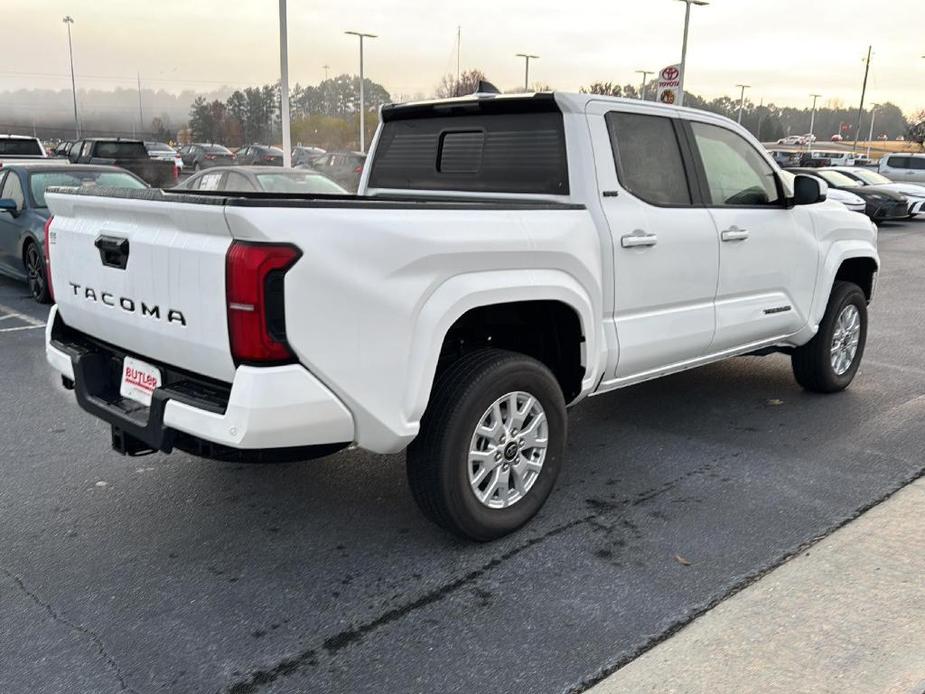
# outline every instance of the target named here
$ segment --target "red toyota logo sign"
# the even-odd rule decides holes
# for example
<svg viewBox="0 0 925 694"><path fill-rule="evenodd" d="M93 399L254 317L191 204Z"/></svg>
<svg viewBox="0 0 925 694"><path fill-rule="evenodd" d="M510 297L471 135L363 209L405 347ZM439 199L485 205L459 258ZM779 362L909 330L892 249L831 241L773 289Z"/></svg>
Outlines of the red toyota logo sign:
<svg viewBox="0 0 925 694"><path fill-rule="evenodd" d="M677 79L679 75L679 69L673 66L665 67L661 73L662 79L666 81L673 81Z"/></svg>

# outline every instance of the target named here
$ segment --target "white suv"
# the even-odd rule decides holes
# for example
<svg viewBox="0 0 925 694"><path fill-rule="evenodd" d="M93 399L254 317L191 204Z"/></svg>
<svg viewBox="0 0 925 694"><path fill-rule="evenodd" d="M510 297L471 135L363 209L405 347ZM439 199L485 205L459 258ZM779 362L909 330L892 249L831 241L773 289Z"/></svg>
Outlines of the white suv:
<svg viewBox="0 0 925 694"><path fill-rule="evenodd" d="M879 169L881 174L896 182L906 182L925 183L925 154L890 154L880 158Z"/></svg>

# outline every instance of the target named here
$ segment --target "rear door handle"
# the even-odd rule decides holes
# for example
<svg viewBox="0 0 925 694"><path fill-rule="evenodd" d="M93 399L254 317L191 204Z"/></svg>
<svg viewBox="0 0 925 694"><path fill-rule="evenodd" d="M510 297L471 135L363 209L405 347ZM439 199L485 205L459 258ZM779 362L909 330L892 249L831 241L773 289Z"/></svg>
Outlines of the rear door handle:
<svg viewBox="0 0 925 694"><path fill-rule="evenodd" d="M654 246L657 242L657 234L647 234L641 230L636 230L631 234L625 235L621 237L621 246L624 248L645 247Z"/></svg>
<svg viewBox="0 0 925 694"><path fill-rule="evenodd" d="M745 229L742 229L734 225L721 232L721 239L725 242L746 240L749 236L749 232Z"/></svg>

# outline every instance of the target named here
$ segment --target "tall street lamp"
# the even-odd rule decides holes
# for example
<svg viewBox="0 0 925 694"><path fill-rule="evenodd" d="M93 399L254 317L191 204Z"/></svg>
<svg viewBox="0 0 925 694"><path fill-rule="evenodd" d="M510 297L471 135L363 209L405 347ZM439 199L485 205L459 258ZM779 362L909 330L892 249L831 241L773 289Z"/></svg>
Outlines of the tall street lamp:
<svg viewBox="0 0 925 694"><path fill-rule="evenodd" d="M525 71L524 88L524 92L529 91L529 68L531 59L539 59L539 55L528 54L522 53L518 53L515 57L521 57L525 59Z"/></svg>
<svg viewBox="0 0 925 694"><path fill-rule="evenodd" d="M684 96L684 85L686 74L686 58L691 5L704 6L710 4L705 0L677 0L686 3L682 48L678 106L683 106Z"/></svg>
<svg viewBox="0 0 925 694"><path fill-rule="evenodd" d="M279 0L279 34L280 56L280 111L282 136L283 164L286 168L291 167L291 132L288 75L288 45L287 22L287 0Z"/></svg>
<svg viewBox="0 0 925 694"><path fill-rule="evenodd" d="M365 105L364 82L364 38L375 38L378 36L373 34L354 31L345 31L344 34L353 35L359 37L360 76L359 77L360 82L359 86L360 130L360 151L365 153Z"/></svg>
<svg viewBox="0 0 925 694"><path fill-rule="evenodd" d="M744 106L745 90L752 85L738 84L735 86L741 89L740 98L740 103L738 111L738 123L741 124L742 120L742 115Z"/></svg>
<svg viewBox="0 0 925 694"><path fill-rule="evenodd" d="M870 128L867 146L866 158L870 159L871 143L873 137L874 127L876 112L880 105L879 103L871 103L871 115Z"/></svg>
<svg viewBox="0 0 925 694"><path fill-rule="evenodd" d="M808 145L812 146L814 139L814 124L816 109L817 99L822 96L819 94L810 94L813 98L812 108L811 113L811 119L809 135L810 135Z"/></svg>
<svg viewBox="0 0 925 694"><path fill-rule="evenodd" d="M63 21L67 26L68 42L70 67L72 86L74 119L76 139L80 139L80 129L78 117L76 90L71 33L71 26L74 22L73 18L69 16L64 16Z"/></svg>
<svg viewBox="0 0 925 694"><path fill-rule="evenodd" d="M636 73L642 74L642 85L639 97L640 101L645 99L645 93L648 75L655 73L653 71L637 70Z"/></svg>

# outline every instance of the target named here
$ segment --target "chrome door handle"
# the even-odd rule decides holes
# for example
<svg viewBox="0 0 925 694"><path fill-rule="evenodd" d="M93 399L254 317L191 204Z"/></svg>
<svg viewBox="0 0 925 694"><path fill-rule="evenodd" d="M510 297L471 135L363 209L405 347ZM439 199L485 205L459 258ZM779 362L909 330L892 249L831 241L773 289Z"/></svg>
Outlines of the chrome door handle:
<svg viewBox="0 0 925 694"><path fill-rule="evenodd" d="M654 246L657 242L657 234L647 234L643 231L638 229L631 234L625 235L621 237L621 246L624 248L645 247Z"/></svg>
<svg viewBox="0 0 925 694"><path fill-rule="evenodd" d="M742 229L734 225L721 232L721 238L724 242L745 240L749 238L749 233L746 229Z"/></svg>

